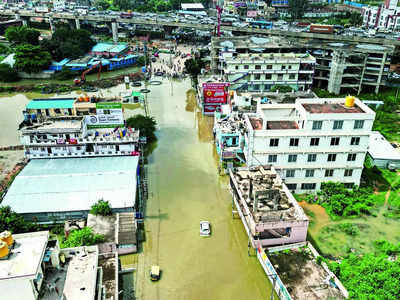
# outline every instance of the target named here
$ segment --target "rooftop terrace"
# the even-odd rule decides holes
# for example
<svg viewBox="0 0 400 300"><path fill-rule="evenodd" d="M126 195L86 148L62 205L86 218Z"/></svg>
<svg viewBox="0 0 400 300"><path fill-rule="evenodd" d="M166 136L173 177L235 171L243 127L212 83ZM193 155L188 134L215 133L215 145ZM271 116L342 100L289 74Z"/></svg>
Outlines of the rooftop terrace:
<svg viewBox="0 0 400 300"><path fill-rule="evenodd" d="M295 129L299 129L298 125L296 121L267 121L267 130L280 130Z"/></svg>
<svg viewBox="0 0 400 300"><path fill-rule="evenodd" d="M48 231L43 231L39 232L22 234L17 234L13 235L15 242L14 248L10 251L11 253L8 259L4 260L0 260L0 280L4 280L25 277L32 279L35 278L43 258L46 247L48 241L49 233Z"/></svg>
<svg viewBox="0 0 400 300"><path fill-rule="evenodd" d="M33 131L42 131L40 132L52 131L63 130L61 131L68 130L75 130L79 131L82 127L82 118L80 117L74 117L72 118L49 119L48 118L45 122L23 127L23 133L27 133Z"/></svg>
<svg viewBox="0 0 400 300"><path fill-rule="evenodd" d="M355 103L353 107L347 107L342 103L324 103L320 104L304 103L302 105L305 109L307 112L312 113L318 114L327 113L366 113L356 104Z"/></svg>

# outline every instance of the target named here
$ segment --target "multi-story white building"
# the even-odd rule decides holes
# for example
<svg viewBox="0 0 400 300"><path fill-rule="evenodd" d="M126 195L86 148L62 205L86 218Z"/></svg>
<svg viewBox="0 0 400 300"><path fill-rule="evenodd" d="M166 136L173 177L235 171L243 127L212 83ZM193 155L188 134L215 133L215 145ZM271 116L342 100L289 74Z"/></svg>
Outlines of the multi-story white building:
<svg viewBox="0 0 400 300"><path fill-rule="evenodd" d="M272 164L283 179L289 189L298 193L311 192L320 189L321 182L332 181L343 182L347 188L359 184L364 161L369 142L369 137L375 116L375 113L358 99L351 103L354 98L350 97L345 99L297 99L295 104L259 104L256 114L244 114L246 125L244 155L249 166Z"/></svg>
<svg viewBox="0 0 400 300"><path fill-rule="evenodd" d="M87 116L85 117L70 117L48 118L43 122L28 126L23 127L20 132L20 140L25 149L25 156L30 159L41 158L76 157L113 156L135 155L138 150L139 138L139 131L133 129L121 127L117 129L109 128L88 128L87 120L94 116Z"/></svg>
<svg viewBox="0 0 400 300"><path fill-rule="evenodd" d="M367 6L362 8L363 24L365 26L371 28L381 29L385 30L396 31L400 30L400 8L396 5L398 5L398 0L385 0L381 6Z"/></svg>
<svg viewBox="0 0 400 300"><path fill-rule="evenodd" d="M296 53L246 53L242 54L227 52L222 54L223 60L223 65L226 81L230 83L232 89L248 91L269 91L273 86L282 85L290 86L295 90L306 90L311 87L313 80L314 67L316 62L314 57L307 53L300 54Z"/></svg>

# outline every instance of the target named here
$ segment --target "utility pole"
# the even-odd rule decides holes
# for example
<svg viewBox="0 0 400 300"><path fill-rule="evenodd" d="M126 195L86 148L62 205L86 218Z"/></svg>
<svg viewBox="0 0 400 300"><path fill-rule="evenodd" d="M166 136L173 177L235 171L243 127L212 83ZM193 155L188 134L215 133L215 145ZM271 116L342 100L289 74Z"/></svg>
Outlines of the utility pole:
<svg viewBox="0 0 400 300"><path fill-rule="evenodd" d="M172 52L173 48L171 43L170 50L170 67L172 71ZM171 96L173 96L173 78L172 74L170 79L171 87Z"/></svg>

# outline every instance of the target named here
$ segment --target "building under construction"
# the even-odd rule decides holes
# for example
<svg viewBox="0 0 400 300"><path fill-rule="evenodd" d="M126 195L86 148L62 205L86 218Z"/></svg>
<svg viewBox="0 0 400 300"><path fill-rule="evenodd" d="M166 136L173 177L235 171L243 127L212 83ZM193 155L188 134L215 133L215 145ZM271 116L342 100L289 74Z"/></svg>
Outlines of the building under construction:
<svg viewBox="0 0 400 300"><path fill-rule="evenodd" d="M276 245L288 244L306 241L307 232L309 221L307 217L280 177L272 166L267 165L250 168L238 168L229 170L230 178L230 188L232 195L233 206L240 217L247 233L249 237L249 241L254 248Z"/></svg>
<svg viewBox="0 0 400 300"><path fill-rule="evenodd" d="M256 53L259 55L268 54L301 53L310 53L316 60L312 82L313 87L323 88L332 93L339 94L349 92L354 94L363 91L378 93L381 86L385 85L388 75L391 57L395 47L392 45L384 45L357 43L348 41L344 42L323 41L319 40L278 37L268 37L268 42L262 43L257 41L265 40L247 36L239 36L235 37L212 37L211 60L211 65L214 73L221 74L231 73L226 62L227 54L231 60L244 54L249 54ZM260 90L265 90L265 88L276 84L272 78L267 77L259 79ZM256 74L258 70L242 70L238 69L236 73L245 72L250 72ZM283 74L290 74L291 70L286 69L282 69ZM280 63L279 58L276 63Z"/></svg>

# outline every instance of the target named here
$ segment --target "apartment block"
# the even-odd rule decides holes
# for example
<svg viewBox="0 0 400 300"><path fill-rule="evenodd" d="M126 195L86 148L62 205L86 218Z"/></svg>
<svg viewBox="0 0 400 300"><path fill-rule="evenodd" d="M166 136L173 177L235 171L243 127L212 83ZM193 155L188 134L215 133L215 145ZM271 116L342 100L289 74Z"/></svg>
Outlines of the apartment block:
<svg viewBox="0 0 400 300"><path fill-rule="evenodd" d="M385 85L389 70L391 58L395 48L393 45L381 45L371 38L371 43L361 43L354 41L337 41L326 39L308 39L293 37L243 37L213 37L211 51L211 66L215 74L219 74L223 76L234 86L239 90L266 90L273 84L284 84L306 89L311 86L326 89L330 92L336 94L348 93L357 94L364 92L373 92L378 93L381 87ZM251 59L266 61L272 56L275 63L253 63ZM269 64L271 69L266 69Z"/></svg>
<svg viewBox="0 0 400 300"><path fill-rule="evenodd" d="M273 165L290 190L297 193L312 192L319 190L322 182L331 181L343 182L347 188L359 184L364 161L368 146L375 113L358 99L349 96L345 99L341 98L317 99L297 99L295 104L260 104L257 108L257 113L243 115L247 129L244 136L245 140L243 152L248 165L252 166L269 164Z"/></svg>
<svg viewBox="0 0 400 300"><path fill-rule="evenodd" d="M310 88L312 84L312 78L314 71L314 66L316 61L314 57L307 53L302 54L288 53L261 53L263 54L252 53L238 54L235 56L231 53L225 53L223 63L225 76L227 82L231 83L231 89L249 91L269 91L273 86L280 85L286 85L290 86L295 90L306 90Z"/></svg>

